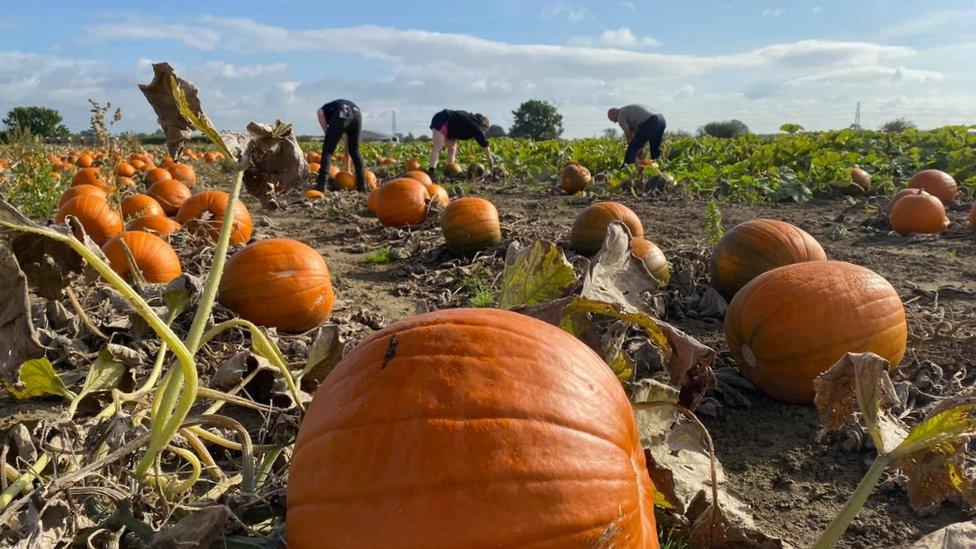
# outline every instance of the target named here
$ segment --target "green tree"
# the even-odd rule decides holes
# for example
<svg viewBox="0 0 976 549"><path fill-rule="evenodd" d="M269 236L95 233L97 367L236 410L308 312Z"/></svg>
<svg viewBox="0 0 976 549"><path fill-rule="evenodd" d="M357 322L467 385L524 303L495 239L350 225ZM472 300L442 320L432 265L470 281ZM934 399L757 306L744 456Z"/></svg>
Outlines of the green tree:
<svg viewBox="0 0 976 549"><path fill-rule="evenodd" d="M486 132L487 137L494 138L505 137L506 133L503 127L499 125L491 125Z"/></svg>
<svg viewBox="0 0 976 549"><path fill-rule="evenodd" d="M66 137L70 134L68 129L62 122L62 118L57 110L39 106L30 106L28 107L16 107L10 110L3 122L5 131L10 131L17 127L28 130L34 135L47 138Z"/></svg>
<svg viewBox="0 0 976 549"><path fill-rule="evenodd" d="M547 101L535 100L530 100L521 104L519 108L512 112L514 116L514 122L509 132L509 136L516 138L522 137L537 140L559 139L563 131L563 116L559 114L555 105Z"/></svg>
<svg viewBox="0 0 976 549"><path fill-rule="evenodd" d="M791 135L798 133L804 130L804 128L802 125L794 123L786 123L780 126L780 130Z"/></svg>
<svg viewBox="0 0 976 549"><path fill-rule="evenodd" d="M882 131L889 133L899 133L911 129L917 129L916 124L904 118L899 118L887 122L881 127Z"/></svg>
<svg viewBox="0 0 976 549"><path fill-rule="evenodd" d="M742 136L750 133L748 126L744 123L736 119L710 122L698 130L699 135L705 135L722 138L732 138Z"/></svg>

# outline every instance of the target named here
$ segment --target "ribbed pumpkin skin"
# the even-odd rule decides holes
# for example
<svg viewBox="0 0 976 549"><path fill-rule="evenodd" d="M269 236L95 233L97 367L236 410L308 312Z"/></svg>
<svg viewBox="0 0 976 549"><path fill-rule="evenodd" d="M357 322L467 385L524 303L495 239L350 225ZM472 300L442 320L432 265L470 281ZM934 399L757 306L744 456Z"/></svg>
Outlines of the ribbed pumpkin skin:
<svg viewBox="0 0 976 549"><path fill-rule="evenodd" d="M56 215L56 223L64 223L67 216L73 216L77 218L90 238L97 244L102 245L110 238L115 236L122 232L123 225L121 216L111 208L104 198L94 195L80 195L70 200L60 207Z"/></svg>
<svg viewBox="0 0 976 549"><path fill-rule="evenodd" d="M178 255L168 243L157 236L144 231L126 231L117 237L110 239L101 249L109 260L110 266L119 274L123 276L130 272L130 264L121 244L123 240L130 251L135 262L146 281L150 283L168 283L181 274L181 265Z"/></svg>
<svg viewBox="0 0 976 549"><path fill-rule="evenodd" d="M889 216L889 222L893 230L902 236L916 233L927 234L939 233L950 225L942 202L936 197L924 191L913 189L915 192L906 195L898 200L892 207Z"/></svg>
<svg viewBox="0 0 976 549"><path fill-rule="evenodd" d="M376 208L376 203L378 192L378 188L374 189L368 194L366 204L367 211L375 214Z"/></svg>
<svg viewBox="0 0 976 549"><path fill-rule="evenodd" d="M562 170L560 185L562 190L568 194L575 194L584 190L592 183L592 177L588 169L581 165L574 162L566 165Z"/></svg>
<svg viewBox="0 0 976 549"><path fill-rule="evenodd" d="M887 210L889 214L897 201L906 196L913 194L917 194L918 189L910 188L905 188L896 192L891 198L888 204Z"/></svg>
<svg viewBox="0 0 976 549"><path fill-rule="evenodd" d="M167 215L173 215L177 213L182 205L192 194L189 188L182 183L173 179L168 179L157 182L151 185L148 190L148 194L158 202Z"/></svg>
<svg viewBox="0 0 976 549"><path fill-rule="evenodd" d="M173 178L189 186L195 185L196 180L196 175L194 169L188 165L180 163L174 163L167 168Z"/></svg>
<svg viewBox="0 0 976 549"><path fill-rule="evenodd" d="M620 547L657 548L652 491L630 404L607 365L584 344L552 325L507 311L491 309L451 309L408 318L370 336L340 362L319 388L301 426L289 472L286 535L289 548L330 547Z"/></svg>
<svg viewBox="0 0 976 549"><path fill-rule="evenodd" d="M262 326L274 327L283 332L298 333L317 327L328 318L334 304L334 293L327 264L320 254L303 243L288 239L269 239L252 243L239 251L228 260L219 287L219 299L222 304L244 318Z"/></svg>
<svg viewBox="0 0 976 549"><path fill-rule="evenodd" d="M119 161L121 162L117 163L114 171L115 175L119 177L128 177L130 178L136 174L136 168L124 161Z"/></svg>
<svg viewBox="0 0 976 549"><path fill-rule="evenodd" d="M716 247L710 263L710 275L713 287L729 301L745 285L760 274L781 266L802 262L827 260L826 255L820 244L810 235L798 227L783 221L764 219L754 219L739 224L725 234Z"/></svg>
<svg viewBox="0 0 976 549"><path fill-rule="evenodd" d="M65 190L59 202L59 207L76 197L82 195L92 195L107 200L107 192L100 187L94 185L82 184L81 185L73 186Z"/></svg>
<svg viewBox="0 0 976 549"><path fill-rule="evenodd" d="M72 178L71 186L90 185L95 186L107 192L109 188L109 186L102 178L100 170L97 168L82 168L77 171Z"/></svg>
<svg viewBox="0 0 976 549"><path fill-rule="evenodd" d="M939 170L932 169L921 171L914 175L908 187L922 189L941 200L945 205L953 202L958 191L958 186L953 177L946 173Z"/></svg>
<svg viewBox="0 0 976 549"><path fill-rule="evenodd" d="M457 199L449 204L442 213L441 222L442 232L448 249L455 255L465 255L489 248L501 242L501 232L498 212L492 203L482 198L474 197L463 197Z"/></svg>
<svg viewBox="0 0 976 549"><path fill-rule="evenodd" d="M571 242L574 250L583 255L590 255L599 251L603 244L609 224L614 220L623 222L628 228L633 238L642 238L644 234L642 223L635 213L624 205L617 202L599 202L588 207L579 214L574 221L571 232Z"/></svg>
<svg viewBox="0 0 976 549"><path fill-rule="evenodd" d="M828 369L847 352L873 352L889 361L896 369L906 351L907 327L904 307L898 294L887 280L866 268L839 261L815 261L788 265L763 273L740 290L730 304L725 317L725 334L730 351L745 376L772 397L794 404L810 404L814 396L813 379Z"/></svg>
<svg viewBox="0 0 976 549"><path fill-rule="evenodd" d="M432 183L424 186L430 198L430 204L436 204L442 208L446 207L450 201L450 197L445 189L439 185Z"/></svg>
<svg viewBox="0 0 976 549"><path fill-rule="evenodd" d="M168 170L164 168L153 168L147 172L147 180L150 185L163 181L172 180L173 178L172 174Z"/></svg>
<svg viewBox="0 0 976 549"><path fill-rule="evenodd" d="M357 184L355 176L351 173L346 171L340 171L333 179L334 187L341 190L356 190L356 186Z"/></svg>
<svg viewBox="0 0 976 549"><path fill-rule="evenodd" d="M127 219L149 215L165 215L163 209L155 199L145 194L130 194L122 202L122 213L124 218Z"/></svg>
<svg viewBox="0 0 976 549"><path fill-rule="evenodd" d="M411 170L406 172L403 177L414 179L426 185L433 183L433 182L429 175L425 172L418 170Z"/></svg>
<svg viewBox="0 0 976 549"><path fill-rule="evenodd" d="M634 238L631 242L631 254L635 257L642 261L652 275L666 285L669 281L670 277L669 267L667 259L662 250L654 243L643 238Z"/></svg>
<svg viewBox="0 0 976 549"><path fill-rule="evenodd" d="M219 236L229 201L228 193L221 191L205 191L194 195L185 200L174 219L189 229L202 231L215 241ZM234 212L234 221L230 240L233 245L243 245L250 239L253 229L253 222L245 205L239 200L235 203Z"/></svg>
<svg viewBox="0 0 976 549"><path fill-rule="evenodd" d="M426 216L427 210L428 192L422 183L413 178L401 178L389 182L378 188L375 205L375 212L379 220L384 226L401 227L420 223Z"/></svg>
<svg viewBox="0 0 976 549"><path fill-rule="evenodd" d="M131 221L126 225L126 229L132 231L142 231L152 233L162 237L166 237L180 230L182 225L172 219L162 215L150 215L136 218Z"/></svg>

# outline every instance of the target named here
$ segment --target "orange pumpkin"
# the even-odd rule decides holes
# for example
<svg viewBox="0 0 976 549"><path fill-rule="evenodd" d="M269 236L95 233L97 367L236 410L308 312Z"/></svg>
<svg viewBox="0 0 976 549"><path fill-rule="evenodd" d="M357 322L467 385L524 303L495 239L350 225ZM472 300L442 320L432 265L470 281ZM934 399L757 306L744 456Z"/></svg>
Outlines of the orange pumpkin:
<svg viewBox="0 0 976 549"><path fill-rule="evenodd" d="M147 164L146 162L140 159L132 159L129 163L135 170L140 171L145 171Z"/></svg>
<svg viewBox="0 0 976 549"><path fill-rule="evenodd" d="M196 175L194 169L189 165L181 163L174 163L167 168L173 178L189 186L193 186L196 181Z"/></svg>
<svg viewBox="0 0 976 549"><path fill-rule="evenodd" d="M181 225L174 220L163 215L145 215L132 220L126 225L126 229L130 231L143 231L152 233L165 238L181 229Z"/></svg>
<svg viewBox="0 0 976 549"><path fill-rule="evenodd" d="M378 188L374 189L368 194L366 204L367 211L375 214L376 208L376 203L378 192Z"/></svg>
<svg viewBox="0 0 976 549"><path fill-rule="evenodd" d="M446 207L450 203L450 198L446 190L442 187L433 183L424 186L430 198L430 203L435 204L442 208Z"/></svg>
<svg viewBox="0 0 976 549"><path fill-rule="evenodd" d="M93 185L84 184L70 187L63 193L59 203L59 208L72 199L80 195L91 195L96 196L104 200L107 200L107 191L100 187Z"/></svg>
<svg viewBox="0 0 976 549"><path fill-rule="evenodd" d="M943 171L932 169L921 171L914 175L909 184L909 188L923 189L928 193L938 198L944 205L953 202L958 191L958 186L953 177Z"/></svg>
<svg viewBox="0 0 976 549"><path fill-rule="evenodd" d="M126 219L148 215L158 216L165 215L163 209L155 199L145 194L131 194L124 198L122 202L122 210L123 218Z"/></svg>
<svg viewBox="0 0 976 549"><path fill-rule="evenodd" d="M643 238L633 238L631 242L631 254L642 262L651 274L665 285L669 282L670 277L669 266L665 255L656 244Z"/></svg>
<svg viewBox="0 0 976 549"><path fill-rule="evenodd" d="M861 168L853 168L851 172L851 181L863 190L869 190L871 187L871 177L869 173Z"/></svg>
<svg viewBox="0 0 976 549"><path fill-rule="evenodd" d="M621 221L629 228L632 237L639 238L645 236L641 221L633 211L624 205L617 202L597 202L584 210L575 218L571 231L571 241L573 249L584 255L590 255L599 251L603 244L606 235L607 229L612 221Z"/></svg>
<svg viewBox="0 0 976 549"><path fill-rule="evenodd" d="M420 162L415 159L409 159L405 164L404 168L405 172L417 171L421 171L421 166Z"/></svg>
<svg viewBox="0 0 976 549"><path fill-rule="evenodd" d="M783 266L759 275L737 293L728 308L725 318L725 334L730 351L745 376L772 397L791 403L810 404L814 396L813 380L848 352L873 352L889 361L896 369L906 351L907 327L904 307L898 294L887 280L866 268L840 261L811 261Z"/></svg>
<svg viewBox="0 0 976 549"><path fill-rule="evenodd" d="M134 188L136 185L135 181L131 178L127 177L117 177L117 186L120 187Z"/></svg>
<svg viewBox="0 0 976 549"><path fill-rule="evenodd" d="M448 249L455 255L465 255L486 249L501 243L501 228L498 214L494 205L487 200L477 197L462 197L448 204L442 213L441 222L441 229Z"/></svg>
<svg viewBox="0 0 976 549"><path fill-rule="evenodd" d="M432 184L433 182L429 175L425 172L418 170L412 170L414 171L409 171L404 174L403 177L414 179L426 185Z"/></svg>
<svg viewBox="0 0 976 549"><path fill-rule="evenodd" d="M192 194L189 188L182 183L173 179L165 179L151 185L147 193L154 198L162 207L164 211L167 215L173 215L177 213L182 205Z"/></svg>
<svg viewBox="0 0 976 549"><path fill-rule="evenodd" d="M105 191L109 191L109 184L102 179L101 171L97 168L82 168L77 171L72 178L71 186L88 185L99 187Z"/></svg>
<svg viewBox="0 0 976 549"><path fill-rule="evenodd" d="M568 164L564 167L561 175L560 186L562 190L568 194L575 194L584 190L592 183L592 177L588 169L580 164L573 162Z"/></svg>
<svg viewBox="0 0 976 549"><path fill-rule="evenodd" d="M108 241L101 249L109 261L110 265L119 275L124 276L131 271L131 264L123 248L123 242L128 248L135 263L147 283L168 283L174 279L182 273L181 264L178 256L172 247L158 236L142 231L126 231Z"/></svg>
<svg viewBox="0 0 976 549"><path fill-rule="evenodd" d="M378 184L377 176L372 171L367 169L364 172L366 186L369 191L376 188Z"/></svg>
<svg viewBox="0 0 976 549"><path fill-rule="evenodd" d="M320 254L302 242L286 239L268 239L254 242L240 250L229 259L219 287L219 299L222 304L247 320L285 332L300 333L317 327L328 318L334 303L334 296L328 266Z"/></svg>
<svg viewBox="0 0 976 549"><path fill-rule="evenodd" d="M114 173L118 177L131 177L135 175L136 171L135 167L121 160L116 166Z"/></svg>
<svg viewBox="0 0 976 549"><path fill-rule="evenodd" d="M315 189L311 189L307 191L305 195L307 199L314 200L320 200L325 198L324 193Z"/></svg>
<svg viewBox="0 0 976 549"><path fill-rule="evenodd" d="M289 472L287 500L286 537L289 549L321 547L324 540L337 547L526 547L530 546L658 548L653 502L654 496L631 407L623 389L603 360L585 345L559 328L517 313L494 309L449 309L407 318L369 336L341 361L319 387L301 425Z"/></svg>
<svg viewBox="0 0 976 549"><path fill-rule="evenodd" d="M381 166L388 166L396 164L396 160L391 157L380 157L377 163ZM417 168L420 169L419 163L417 163Z"/></svg>
<svg viewBox="0 0 976 549"><path fill-rule="evenodd" d="M204 191L190 197L184 201L175 218L177 222L191 230L200 230L207 234L215 242L219 236L229 201L228 193L221 191ZM234 245L243 245L250 239L253 229L253 222L245 205L239 200L235 202L233 226L230 241Z"/></svg>
<svg viewBox="0 0 976 549"><path fill-rule="evenodd" d="M153 168L147 172L146 178L149 184L152 185L164 181L172 180L173 178L172 174L168 170L164 168Z"/></svg>
<svg viewBox="0 0 976 549"><path fill-rule="evenodd" d="M208 163L218 163L223 160L223 153L216 151L209 151L204 154L204 161Z"/></svg>
<svg viewBox="0 0 976 549"><path fill-rule="evenodd" d="M77 157L75 161L75 165L81 168L88 168L92 166L94 162L93 157L87 153L83 153Z"/></svg>
<svg viewBox="0 0 976 549"><path fill-rule="evenodd" d="M895 193L890 200L888 204L887 211L889 214L895 203L902 198L911 194L916 194L918 191L918 189L910 188L904 188Z"/></svg>
<svg viewBox="0 0 976 549"><path fill-rule="evenodd" d="M375 209L378 219L383 225L393 227L401 227L420 223L426 217L427 211L428 192L422 183L413 178L402 178L390 181L377 189Z"/></svg>
<svg viewBox="0 0 976 549"><path fill-rule="evenodd" d="M893 230L902 236L916 233L929 234L938 233L950 225L942 202L936 197L920 189L911 189L914 191L901 198L892 206L889 216L889 221Z"/></svg>
<svg viewBox="0 0 976 549"><path fill-rule="evenodd" d="M449 177L456 177L464 173L463 166L456 162L445 164L444 169L444 173Z"/></svg>
<svg viewBox="0 0 976 549"><path fill-rule="evenodd" d="M327 172L328 177L333 178L338 174L340 170L339 169L335 164L331 164L328 169Z"/></svg>
<svg viewBox="0 0 976 549"><path fill-rule="evenodd" d="M309 169L312 174L313 175L317 175L321 169L321 165L319 163L315 162L311 162L310 164L309 162Z"/></svg>
<svg viewBox="0 0 976 549"><path fill-rule="evenodd" d="M332 180L335 188L341 190L356 190L357 183L356 178L352 173L345 171L339 171Z"/></svg>
<svg viewBox="0 0 976 549"><path fill-rule="evenodd" d="M808 261L823 261L827 259L823 248L810 234L787 222L767 219L753 219L740 224L728 231L720 241L713 253L710 265L710 274L712 286L728 300L750 281L762 273L781 266Z"/></svg>
<svg viewBox="0 0 976 549"><path fill-rule="evenodd" d="M105 243L108 239L117 235L122 231L122 218L111 207L104 198L89 194L83 194L73 198L60 207L56 215L56 223L64 223L67 216L72 216L78 219L85 231L94 242L100 245Z"/></svg>

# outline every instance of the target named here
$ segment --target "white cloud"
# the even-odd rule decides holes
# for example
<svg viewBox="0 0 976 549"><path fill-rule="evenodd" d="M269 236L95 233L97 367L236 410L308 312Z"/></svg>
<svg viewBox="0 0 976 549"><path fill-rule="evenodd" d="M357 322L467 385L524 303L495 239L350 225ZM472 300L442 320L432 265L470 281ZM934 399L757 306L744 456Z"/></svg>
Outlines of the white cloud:
<svg viewBox="0 0 976 549"><path fill-rule="evenodd" d="M619 2L621 6L630 10L632 10L636 9L636 5L635 2L631 1L625 1L627 0Z"/></svg>
<svg viewBox="0 0 976 549"><path fill-rule="evenodd" d="M207 26L197 25L189 25L182 23L168 23L148 18L129 16L120 21L88 27L85 32L86 38L91 41L156 39L173 40L180 42L188 47L205 50L212 50L221 37L220 32Z"/></svg>
<svg viewBox="0 0 976 549"><path fill-rule="evenodd" d="M565 19L571 22L579 22L586 18L588 10L586 7L578 6L571 6L563 2L557 2L546 8L542 13L542 18L547 20L556 19Z"/></svg>
<svg viewBox="0 0 976 549"><path fill-rule="evenodd" d="M763 10L762 15L763 18L778 18L785 14L786 10L784 7L773 8L768 8Z"/></svg>
<svg viewBox="0 0 976 549"><path fill-rule="evenodd" d="M876 84L884 82L898 82L915 83L941 81L945 78L943 74L934 71L910 69L903 67L865 66L863 67L850 67L801 77L791 80L788 84L795 85L822 84L827 85L847 85Z"/></svg>
<svg viewBox="0 0 976 549"><path fill-rule="evenodd" d="M672 97L675 101L681 101L690 98L695 92L695 87L689 84L689 85L684 86L675 91Z"/></svg>
<svg viewBox="0 0 976 549"><path fill-rule="evenodd" d="M972 7L963 9L954 9L934 10L915 16L900 23L887 26L877 34L880 39L894 39L914 37L925 35L935 36L950 34L955 35L962 31L966 32L971 43L972 34L976 29L976 11Z"/></svg>
<svg viewBox="0 0 976 549"><path fill-rule="evenodd" d="M605 31L598 37L576 37L570 40L569 44L575 46L591 47L596 46L604 46L609 48L626 49L636 49L644 47L656 47L661 45L660 41L650 36L637 37L630 28L622 27L618 29L610 29Z"/></svg>

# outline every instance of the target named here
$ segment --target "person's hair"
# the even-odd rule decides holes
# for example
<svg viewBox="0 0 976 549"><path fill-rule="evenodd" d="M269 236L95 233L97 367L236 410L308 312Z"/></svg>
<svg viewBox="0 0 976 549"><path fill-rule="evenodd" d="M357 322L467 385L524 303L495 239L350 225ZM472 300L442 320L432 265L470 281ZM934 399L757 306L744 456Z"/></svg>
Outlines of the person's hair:
<svg viewBox="0 0 976 549"><path fill-rule="evenodd" d="M487 129L490 125L490 121L485 115L478 113L474 115L477 120L479 121L483 128Z"/></svg>
<svg viewBox="0 0 976 549"><path fill-rule="evenodd" d="M607 111L607 113L608 119L612 121L616 122L619 117L620 108L612 108Z"/></svg>

